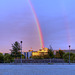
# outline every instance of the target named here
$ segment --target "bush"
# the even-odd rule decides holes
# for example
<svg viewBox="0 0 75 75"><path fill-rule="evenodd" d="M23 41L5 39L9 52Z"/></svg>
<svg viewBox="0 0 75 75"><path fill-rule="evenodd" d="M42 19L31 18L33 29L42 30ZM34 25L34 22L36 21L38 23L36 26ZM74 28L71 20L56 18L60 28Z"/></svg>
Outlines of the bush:
<svg viewBox="0 0 75 75"><path fill-rule="evenodd" d="M75 54L74 53L70 53L70 61L72 64L75 60ZM69 62L69 53L66 53L66 55L65 53L63 57L65 62Z"/></svg>
<svg viewBox="0 0 75 75"><path fill-rule="evenodd" d="M57 51L56 52L55 58L63 59L63 55L66 54L61 50Z"/></svg>
<svg viewBox="0 0 75 75"><path fill-rule="evenodd" d="M4 61L5 63L9 63L14 61L14 57L13 59L10 54L6 53L4 55Z"/></svg>

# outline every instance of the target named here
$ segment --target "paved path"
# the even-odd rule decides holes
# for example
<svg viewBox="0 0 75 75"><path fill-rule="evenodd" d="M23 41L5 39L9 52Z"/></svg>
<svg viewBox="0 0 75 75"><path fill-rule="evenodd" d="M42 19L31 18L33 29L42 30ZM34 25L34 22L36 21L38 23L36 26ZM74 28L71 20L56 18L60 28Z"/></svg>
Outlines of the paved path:
<svg viewBox="0 0 75 75"><path fill-rule="evenodd" d="M75 65L0 65L0 75L75 75Z"/></svg>

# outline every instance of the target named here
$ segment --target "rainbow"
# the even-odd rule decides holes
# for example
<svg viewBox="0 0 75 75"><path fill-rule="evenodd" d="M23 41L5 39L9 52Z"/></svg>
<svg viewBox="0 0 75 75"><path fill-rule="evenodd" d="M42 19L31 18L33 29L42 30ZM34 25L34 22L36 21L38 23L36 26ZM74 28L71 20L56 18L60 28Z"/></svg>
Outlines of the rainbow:
<svg viewBox="0 0 75 75"><path fill-rule="evenodd" d="M27 0L29 4L33 14L37 27L39 36L41 48L44 48L44 44L43 37L40 25L35 11L32 4L30 0Z"/></svg>

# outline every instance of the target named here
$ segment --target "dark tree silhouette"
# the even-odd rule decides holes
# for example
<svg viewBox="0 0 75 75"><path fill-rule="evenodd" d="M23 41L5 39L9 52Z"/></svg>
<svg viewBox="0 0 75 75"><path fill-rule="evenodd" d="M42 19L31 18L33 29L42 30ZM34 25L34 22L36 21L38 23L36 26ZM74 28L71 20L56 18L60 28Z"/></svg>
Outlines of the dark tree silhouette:
<svg viewBox="0 0 75 75"><path fill-rule="evenodd" d="M48 52L49 58L54 58L54 54L52 50L50 49L48 49Z"/></svg>
<svg viewBox="0 0 75 75"><path fill-rule="evenodd" d="M58 51L56 51L55 59L56 58L58 58L63 59L63 55L66 53L61 50Z"/></svg>
<svg viewBox="0 0 75 75"><path fill-rule="evenodd" d="M21 51L20 53L21 47L20 43L16 41L13 45L12 43L12 49L10 50L11 52L11 56L15 58L20 58L21 56Z"/></svg>
<svg viewBox="0 0 75 75"><path fill-rule="evenodd" d="M4 57L2 53L0 53L0 63L3 63L4 61Z"/></svg>

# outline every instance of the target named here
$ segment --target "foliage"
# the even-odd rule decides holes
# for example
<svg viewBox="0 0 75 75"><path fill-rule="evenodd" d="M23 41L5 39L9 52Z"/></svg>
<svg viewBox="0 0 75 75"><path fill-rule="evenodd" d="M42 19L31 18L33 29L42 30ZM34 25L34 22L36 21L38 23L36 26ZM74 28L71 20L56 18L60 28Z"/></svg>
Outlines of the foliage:
<svg viewBox="0 0 75 75"><path fill-rule="evenodd" d="M49 59L50 58L49 54L45 55L42 57L45 59Z"/></svg>
<svg viewBox="0 0 75 75"><path fill-rule="evenodd" d="M4 63L9 63L14 61L14 57L13 59L10 54L6 53L4 55Z"/></svg>
<svg viewBox="0 0 75 75"><path fill-rule="evenodd" d="M70 62L74 62L75 60L75 54L74 53L70 53ZM69 62L69 53L65 53L67 54L64 54L64 57L63 55L65 62Z"/></svg>
<svg viewBox="0 0 75 75"><path fill-rule="evenodd" d="M30 58L35 59L44 59L44 57L42 56L33 56Z"/></svg>
<svg viewBox="0 0 75 75"><path fill-rule="evenodd" d="M0 63L3 63L4 61L4 57L2 53L0 53Z"/></svg>
<svg viewBox="0 0 75 75"><path fill-rule="evenodd" d="M59 53L59 51L56 51L55 59L56 58L60 58L61 57Z"/></svg>
<svg viewBox="0 0 75 75"><path fill-rule="evenodd" d="M12 43L11 55L12 57L16 58L20 58L21 56L21 51L20 53L21 48L20 43L16 41L13 45Z"/></svg>
<svg viewBox="0 0 75 75"><path fill-rule="evenodd" d="M54 58L54 54L52 50L50 49L48 49L48 54L49 58Z"/></svg>
<svg viewBox="0 0 75 75"><path fill-rule="evenodd" d="M61 50L59 50L60 58L63 59L63 55L66 53Z"/></svg>
<svg viewBox="0 0 75 75"><path fill-rule="evenodd" d="M63 55L66 54L61 50L57 51L56 52L55 58L58 58L63 59Z"/></svg>
<svg viewBox="0 0 75 75"><path fill-rule="evenodd" d="M48 63L48 65L53 65L53 63Z"/></svg>
<svg viewBox="0 0 75 75"><path fill-rule="evenodd" d="M22 53L22 59L25 59L25 57Z"/></svg>
<svg viewBox="0 0 75 75"><path fill-rule="evenodd" d="M21 52L18 57L17 55L17 59L21 59ZM25 59L25 57L22 53L22 59Z"/></svg>

